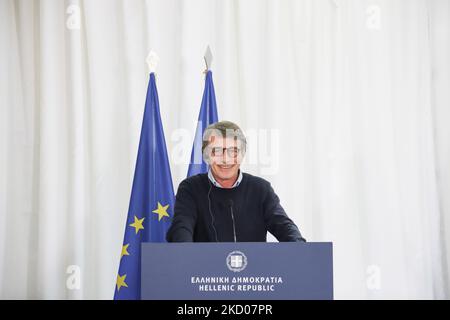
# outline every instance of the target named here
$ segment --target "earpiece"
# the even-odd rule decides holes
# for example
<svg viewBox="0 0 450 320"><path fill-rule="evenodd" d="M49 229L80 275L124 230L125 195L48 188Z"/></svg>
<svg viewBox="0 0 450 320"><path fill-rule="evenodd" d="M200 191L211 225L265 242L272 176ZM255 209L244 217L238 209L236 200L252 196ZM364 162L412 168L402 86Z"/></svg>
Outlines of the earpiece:
<svg viewBox="0 0 450 320"><path fill-rule="evenodd" d="M208 201L209 211L211 218L212 223L212 227L214 231L215 237L216 242L218 242L218 238L217 233L215 226L214 217L211 208L211 203L210 194L212 190L212 184L210 180L208 178L208 180L210 187L208 193Z"/></svg>

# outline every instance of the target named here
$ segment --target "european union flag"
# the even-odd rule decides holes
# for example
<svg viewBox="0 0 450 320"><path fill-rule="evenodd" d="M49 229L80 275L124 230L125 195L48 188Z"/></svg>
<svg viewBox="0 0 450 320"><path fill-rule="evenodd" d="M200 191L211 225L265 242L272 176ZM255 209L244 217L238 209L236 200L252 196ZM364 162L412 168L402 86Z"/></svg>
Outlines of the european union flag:
<svg viewBox="0 0 450 320"><path fill-rule="evenodd" d="M203 134L205 130L209 125L218 121L217 107L213 82L212 77L212 72L208 69L205 80L205 84L197 126L194 141L188 173L188 177L201 173L207 173L207 164L203 161L202 154L202 146Z"/></svg>
<svg viewBox="0 0 450 320"><path fill-rule="evenodd" d="M173 213L174 193L163 129L161 121L158 97L154 73L151 73L148 87L143 121L136 165L122 250L119 271L117 278L114 299L140 299L141 283L141 263L140 250L142 242L165 242L166 231L170 225Z"/></svg>

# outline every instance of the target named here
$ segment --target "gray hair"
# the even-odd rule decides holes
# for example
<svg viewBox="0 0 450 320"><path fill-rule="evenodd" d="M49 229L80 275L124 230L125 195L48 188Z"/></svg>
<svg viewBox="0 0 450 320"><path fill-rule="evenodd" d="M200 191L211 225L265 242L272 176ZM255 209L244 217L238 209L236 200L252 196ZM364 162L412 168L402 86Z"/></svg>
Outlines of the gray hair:
<svg viewBox="0 0 450 320"><path fill-rule="evenodd" d="M245 154L247 142L244 134L238 125L230 121L222 121L209 125L205 130L203 137L202 148L202 152L205 156L205 148L209 145L211 136L215 134L225 138L233 138L241 141L243 150L242 149L242 153Z"/></svg>

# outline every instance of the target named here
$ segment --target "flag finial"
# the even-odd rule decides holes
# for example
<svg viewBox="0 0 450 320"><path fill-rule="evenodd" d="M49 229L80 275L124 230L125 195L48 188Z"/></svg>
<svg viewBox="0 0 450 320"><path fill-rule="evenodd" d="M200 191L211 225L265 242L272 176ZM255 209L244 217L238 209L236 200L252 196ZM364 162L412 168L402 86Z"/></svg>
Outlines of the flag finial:
<svg viewBox="0 0 450 320"><path fill-rule="evenodd" d="M147 64L149 69L150 74L151 73L155 72L157 66L159 61L159 56L152 50L151 50L148 55L146 59Z"/></svg>
<svg viewBox="0 0 450 320"><path fill-rule="evenodd" d="M210 68L213 60L213 56L209 45L208 45L205 52L204 56L204 60L206 65L206 70L207 72Z"/></svg>

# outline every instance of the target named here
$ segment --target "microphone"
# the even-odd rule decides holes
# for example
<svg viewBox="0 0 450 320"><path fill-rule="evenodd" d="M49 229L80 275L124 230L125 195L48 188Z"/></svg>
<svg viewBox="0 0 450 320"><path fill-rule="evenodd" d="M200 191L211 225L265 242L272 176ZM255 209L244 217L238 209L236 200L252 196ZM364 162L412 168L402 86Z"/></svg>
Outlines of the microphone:
<svg viewBox="0 0 450 320"><path fill-rule="evenodd" d="M236 243L237 241L235 225L235 222L233 208L233 200L231 199L229 199L228 202L230 209L232 221L233 227L234 242Z"/></svg>

